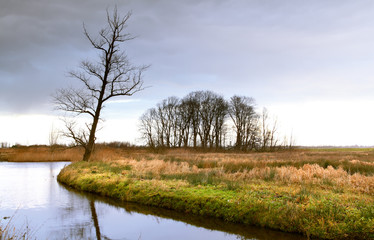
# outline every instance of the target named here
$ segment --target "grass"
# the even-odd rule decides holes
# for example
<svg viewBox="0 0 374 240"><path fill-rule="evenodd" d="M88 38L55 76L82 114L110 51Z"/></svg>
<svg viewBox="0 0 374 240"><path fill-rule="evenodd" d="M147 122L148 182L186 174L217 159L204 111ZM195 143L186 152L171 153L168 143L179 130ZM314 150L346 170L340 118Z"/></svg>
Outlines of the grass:
<svg viewBox="0 0 374 240"><path fill-rule="evenodd" d="M290 232L297 232L313 238L334 239L374 239L374 153L372 149L346 151L315 151L303 150L288 152L264 153L202 153L185 150L172 150L156 153L144 151L120 152L116 161L102 155L104 160L91 162L76 162L64 168L58 176L58 180L77 189L92 192L115 199L171 209L186 213L222 218L227 221L255 225Z"/></svg>
<svg viewBox="0 0 374 240"><path fill-rule="evenodd" d="M29 147L25 146L10 148L0 148L0 161L21 162L44 162L67 161L71 161L73 162L81 160L83 155L84 149L79 147L68 147L60 146L56 147L40 146L33 146ZM92 160L108 160L117 159L124 154L127 150L123 150L104 146L97 146L95 152L92 157Z"/></svg>
<svg viewBox="0 0 374 240"><path fill-rule="evenodd" d="M14 217L14 215L11 217L3 217L0 221L0 239L3 240L21 240L34 239L33 235L34 237L35 232L32 231L27 225L18 229L17 229L12 225L12 221ZM3 222L4 220L8 222L5 224L1 223Z"/></svg>
<svg viewBox="0 0 374 240"><path fill-rule="evenodd" d="M37 162L70 161L78 161L82 159L83 149L77 148L71 148L61 147L53 148L45 146L34 146L32 147L18 147L12 148L0 149L0 160L4 161L19 162Z"/></svg>

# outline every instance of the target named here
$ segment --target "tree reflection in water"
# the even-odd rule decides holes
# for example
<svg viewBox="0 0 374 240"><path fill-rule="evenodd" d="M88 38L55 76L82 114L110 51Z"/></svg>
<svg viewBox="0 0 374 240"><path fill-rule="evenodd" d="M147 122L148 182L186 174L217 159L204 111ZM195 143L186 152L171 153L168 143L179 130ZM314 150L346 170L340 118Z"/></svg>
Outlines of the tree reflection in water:
<svg viewBox="0 0 374 240"><path fill-rule="evenodd" d="M112 231L118 231L118 223L116 219L112 220L107 207L109 207L120 215L142 215L142 218L148 218L151 216L156 225L160 225L164 222L169 220L177 222L182 222L189 226L206 229L208 231L218 231L223 232L227 235L234 235L234 238L243 240L248 239L271 240L275 239L286 240L307 239L301 235L285 233L257 227L226 222L216 218L203 217L199 216L182 213L171 210L163 209L155 207L146 206L134 203L124 203L91 194L79 192L69 188L69 191L82 198L83 202L90 207L83 207L90 211L90 222L88 228L93 229L92 226L95 228L95 234L92 230L91 235L88 239L112 239L106 235L112 235ZM121 234L121 238L114 238L117 239L132 239L136 236L122 232ZM127 225L129 220L133 223L140 220L138 219L130 220L124 217L121 223ZM150 229L148 225L147 228L142 229L146 234L148 230L153 231L157 231L157 229ZM176 235L185 233L174 233L178 229L168 229L171 233ZM105 234L100 227L100 219L102 219L102 223L105 228ZM139 232L135 239L140 239L141 237ZM144 222L139 222L139 225L143 225ZM231 237L227 237L227 239L234 239Z"/></svg>
<svg viewBox="0 0 374 240"><path fill-rule="evenodd" d="M0 184L1 207L0 212L2 216L11 216L15 209L21 204L22 206L17 215L21 220L13 222L15 227L22 228L22 218L30 219L29 226L35 233L35 239L59 239L144 239L226 239L252 239L267 240L280 239L285 240L302 239L302 236L273 231L266 229L225 222L219 219L186 214L164 209L129 203L122 203L95 195L78 192L57 183L56 177L62 167L68 163L0 163L0 181L9 184Z"/></svg>
<svg viewBox="0 0 374 240"><path fill-rule="evenodd" d="M94 225L96 233L96 236L97 240L101 240L100 228L99 226L98 219L95 207L95 204L93 200L91 200L89 201L91 212L92 218Z"/></svg>

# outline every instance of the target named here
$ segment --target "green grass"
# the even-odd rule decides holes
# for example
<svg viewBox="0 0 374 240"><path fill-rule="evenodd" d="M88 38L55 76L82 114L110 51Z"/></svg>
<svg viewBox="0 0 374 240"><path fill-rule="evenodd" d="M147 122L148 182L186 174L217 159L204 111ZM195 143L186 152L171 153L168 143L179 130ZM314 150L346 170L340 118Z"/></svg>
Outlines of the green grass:
<svg viewBox="0 0 374 240"><path fill-rule="evenodd" d="M131 172L131 166L114 163L92 162L76 162L63 169L58 177L59 181L80 190L91 192L123 201L130 201L179 211L187 213L221 218L227 221L260 226L284 231L301 233L307 236L328 239L374 239L374 201L373 196L349 191L333 191L327 180L326 187L311 185L282 184L272 181L275 175L270 171L264 180L256 180L239 183L220 179L214 171L192 174L163 174L157 176L151 172L139 176ZM166 159L170 161L180 161L175 159Z"/></svg>

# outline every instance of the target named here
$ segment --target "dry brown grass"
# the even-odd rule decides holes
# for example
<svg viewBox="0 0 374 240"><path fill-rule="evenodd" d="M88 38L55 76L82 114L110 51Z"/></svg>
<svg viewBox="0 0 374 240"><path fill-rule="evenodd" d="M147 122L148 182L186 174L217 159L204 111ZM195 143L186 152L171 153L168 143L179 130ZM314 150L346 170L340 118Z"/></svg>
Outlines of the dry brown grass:
<svg viewBox="0 0 374 240"><path fill-rule="evenodd" d="M53 148L41 146L35 147L21 147L6 149L0 149L1 160L16 162L38 162L59 161L77 161L81 159L82 153L82 149L78 148Z"/></svg>
<svg viewBox="0 0 374 240"><path fill-rule="evenodd" d="M323 188L335 188L336 191L346 189L352 191L370 194L374 194L374 176L366 176L356 173L352 175L341 168L335 169L331 166L324 168L316 164L305 164L302 168L297 168L292 166L274 167L268 167L266 166L261 168L257 167L250 170L239 171L234 173L228 172L221 166L214 168L199 168L195 165L191 165L186 162L174 162L158 160L139 161L133 160L123 160L118 162L123 165L131 166L133 176L143 176L152 173L152 177L159 179L163 175L174 174L192 174L205 173L214 171L215 176L219 178L239 183L243 183L260 180L270 181L283 184L302 184L317 185Z"/></svg>
<svg viewBox="0 0 374 240"><path fill-rule="evenodd" d="M224 174L224 178L234 181L240 181L245 182L245 181L258 179L265 180L269 180L286 184L306 184L317 185L323 188L325 187L338 189L348 189L350 190L374 195L374 176L365 176L358 173L351 175L341 168L335 169L331 166L323 168L316 164L311 165L306 163L302 168L297 168L292 166L284 167L278 167L272 168L268 167L260 168L255 168L249 171L237 172L236 173Z"/></svg>
<svg viewBox="0 0 374 240"><path fill-rule="evenodd" d="M308 236L332 239L352 238L371 239L373 235L374 159L372 150L348 151L312 151L308 150L288 152L260 153L205 153L194 151L173 149L155 153L143 150L129 151L120 151L115 160L106 157L110 152L102 155L103 162L80 162L69 165L59 175L60 181L82 190L89 191L127 201L132 201L179 210L189 213L206 214L210 216L223 216L229 221L233 219L238 222L251 223L240 219L248 217L260 225L290 231L299 231Z"/></svg>
<svg viewBox="0 0 374 240"><path fill-rule="evenodd" d="M157 154L144 152L126 156L122 156L116 163L123 166L131 166L131 174L134 176L145 176L151 174L153 178L159 179L166 175L182 175L207 173L214 172L214 176L220 179L244 184L247 182L251 182L260 180L273 182L279 184L313 185L338 191L350 191L370 194L374 195L374 155L371 151L363 152L314 152L302 151L267 153L251 153L247 154L229 153L201 153L184 150L170 150L161 154Z"/></svg>
<svg viewBox="0 0 374 240"><path fill-rule="evenodd" d="M366 150L326 151L315 151L305 150L265 153L204 153L183 149L166 150L161 153L156 153L143 149L112 148L98 145L92 158L93 161L113 161L122 166L131 166L131 175L136 176L143 176L151 174L153 178L160 178L165 175L183 175L209 173L214 172L214 177L238 183L243 183L260 180L269 181L280 184L311 184L340 191L346 190L363 193L374 194L374 151L370 149ZM81 161L84 149L78 148L24 147L6 149L0 149L0 160L19 162L34 161Z"/></svg>
<svg viewBox="0 0 374 240"><path fill-rule="evenodd" d="M55 147L53 148L45 146L35 146L31 147L20 147L4 149L0 149L0 160L6 161L17 162L38 162L61 161L72 161L72 162L81 160L84 152L83 148L77 147L72 148L62 147ZM97 148L92 156L92 161L105 161L117 159L120 159L122 154L121 154L120 150L101 146Z"/></svg>

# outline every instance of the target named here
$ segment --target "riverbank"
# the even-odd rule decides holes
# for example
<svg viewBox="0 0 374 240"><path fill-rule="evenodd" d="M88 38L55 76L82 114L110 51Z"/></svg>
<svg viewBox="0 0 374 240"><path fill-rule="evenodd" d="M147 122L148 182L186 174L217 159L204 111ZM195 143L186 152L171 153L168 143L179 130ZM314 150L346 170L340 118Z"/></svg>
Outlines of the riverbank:
<svg viewBox="0 0 374 240"><path fill-rule="evenodd" d="M287 232L296 232L311 237L330 239L370 239L374 237L374 169L373 152L369 151L339 152L293 152L249 154L209 153L198 153L178 151L160 154L128 155L117 161L76 162L63 169L58 177L59 181L79 190L91 192L122 201L136 202L148 205L172 209L185 213L216 217L229 221L266 227Z"/></svg>

